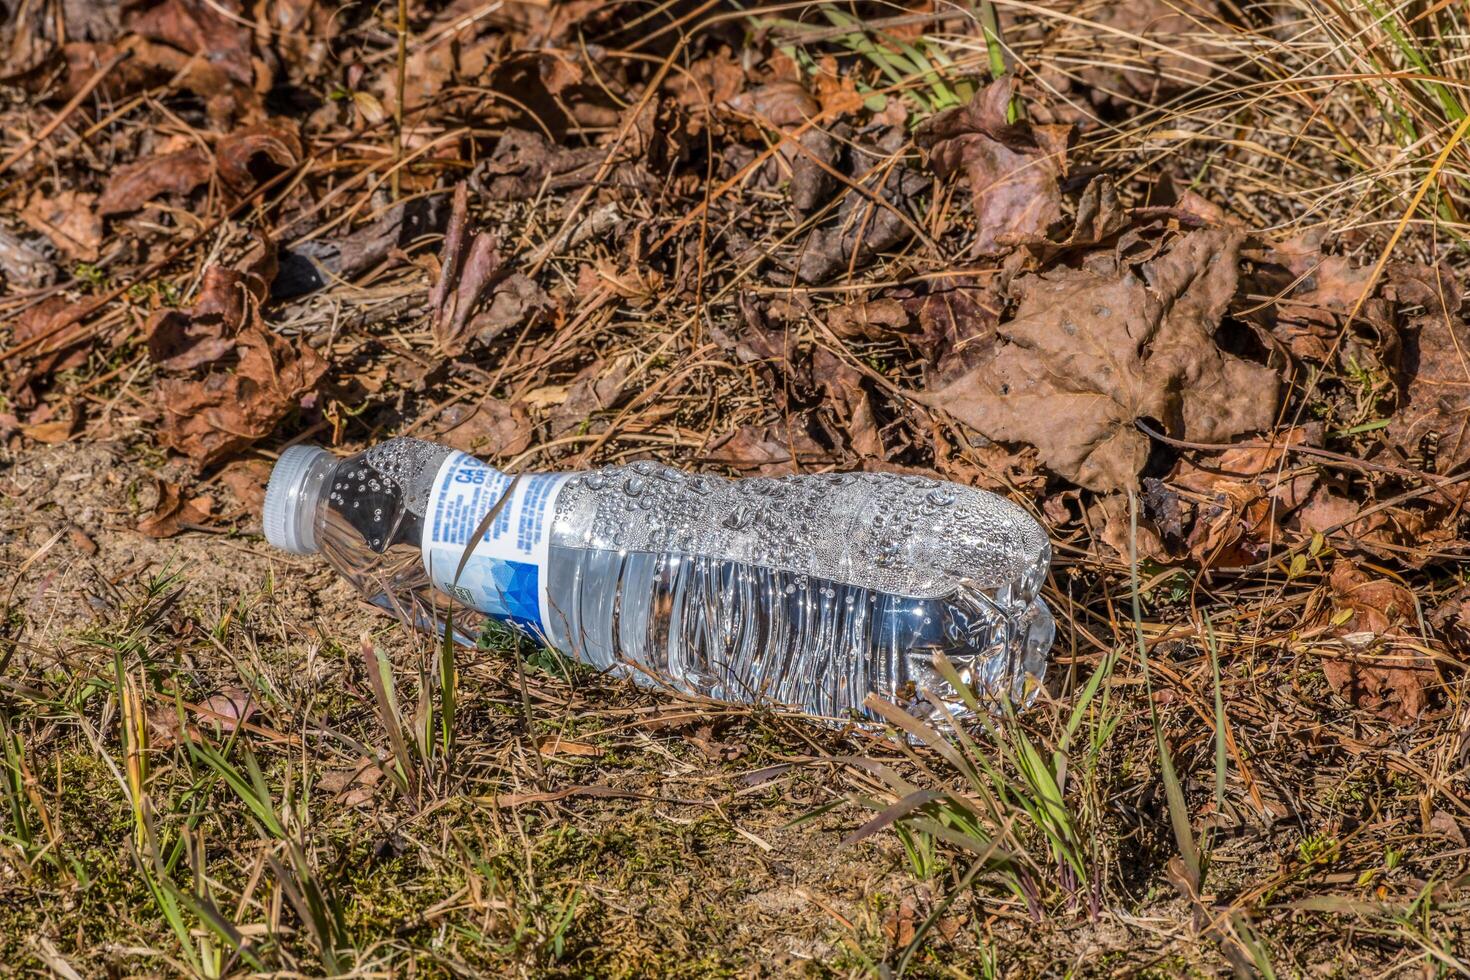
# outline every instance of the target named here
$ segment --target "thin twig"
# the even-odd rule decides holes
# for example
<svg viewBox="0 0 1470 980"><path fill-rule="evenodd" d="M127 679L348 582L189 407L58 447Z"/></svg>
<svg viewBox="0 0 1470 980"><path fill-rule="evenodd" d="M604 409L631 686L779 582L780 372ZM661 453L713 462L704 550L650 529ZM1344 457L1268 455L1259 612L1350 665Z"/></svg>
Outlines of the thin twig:
<svg viewBox="0 0 1470 980"><path fill-rule="evenodd" d="M400 195L400 166L403 148L403 114L406 82L407 37L408 33L407 0L398 0L397 11L397 46L395 124L393 138L393 156L395 165L391 173L391 196L396 202Z"/></svg>

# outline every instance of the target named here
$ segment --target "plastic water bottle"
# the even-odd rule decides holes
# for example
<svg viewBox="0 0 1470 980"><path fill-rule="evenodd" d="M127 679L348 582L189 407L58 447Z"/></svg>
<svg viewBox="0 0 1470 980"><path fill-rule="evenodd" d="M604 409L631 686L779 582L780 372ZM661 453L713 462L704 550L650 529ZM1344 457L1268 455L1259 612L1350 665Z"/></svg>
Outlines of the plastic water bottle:
<svg viewBox="0 0 1470 980"><path fill-rule="evenodd" d="M848 716L874 691L917 714L932 714L936 700L958 714L963 706L933 666L934 654L944 653L979 696L1029 703L1044 672L1055 624L1038 594L1050 562L1050 547L1042 527L1019 507L984 491L916 476L864 473L728 480L643 461L571 474L508 475L467 454L428 442L400 437L343 460L317 447L293 446L281 455L270 480L262 517L268 542L294 554L320 553L366 596L391 607L408 622L434 622L444 594L483 614L517 625L586 664L644 682L729 701L772 700L826 716Z"/></svg>

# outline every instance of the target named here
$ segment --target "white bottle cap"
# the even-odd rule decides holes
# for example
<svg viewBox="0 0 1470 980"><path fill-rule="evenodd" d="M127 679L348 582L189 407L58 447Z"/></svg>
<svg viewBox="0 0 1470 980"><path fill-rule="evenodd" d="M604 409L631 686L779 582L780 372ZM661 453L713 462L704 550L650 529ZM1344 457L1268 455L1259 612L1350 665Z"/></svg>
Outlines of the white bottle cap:
<svg viewBox="0 0 1470 980"><path fill-rule="evenodd" d="M329 476L338 461L333 454L317 446L297 445L288 448L281 454L272 471L265 497L262 516L265 537L271 545L294 554L311 554L318 551L314 527L317 507Z"/></svg>

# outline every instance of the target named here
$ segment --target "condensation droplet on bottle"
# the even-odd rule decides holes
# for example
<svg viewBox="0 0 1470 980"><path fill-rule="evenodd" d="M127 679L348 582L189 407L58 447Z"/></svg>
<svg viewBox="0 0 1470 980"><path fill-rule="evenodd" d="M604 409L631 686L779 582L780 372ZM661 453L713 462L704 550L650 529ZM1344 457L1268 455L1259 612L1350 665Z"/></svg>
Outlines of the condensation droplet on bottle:
<svg viewBox="0 0 1470 980"><path fill-rule="evenodd" d="M926 502L936 507L945 507L953 504L956 498L953 492L941 487L929 491L925 498Z"/></svg>

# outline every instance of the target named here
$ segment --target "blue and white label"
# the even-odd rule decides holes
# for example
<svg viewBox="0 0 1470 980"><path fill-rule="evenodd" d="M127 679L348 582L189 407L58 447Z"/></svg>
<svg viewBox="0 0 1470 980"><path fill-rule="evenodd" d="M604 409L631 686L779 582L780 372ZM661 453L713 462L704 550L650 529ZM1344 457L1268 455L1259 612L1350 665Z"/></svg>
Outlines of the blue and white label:
<svg viewBox="0 0 1470 980"><path fill-rule="evenodd" d="M422 552L431 581L438 588L484 614L539 632L549 620L548 583L548 558L556 498L566 476L557 474L526 474L516 479L463 452L455 452L442 463L428 502ZM477 528L509 491L511 497L475 543L467 560L464 555ZM465 566L455 579L462 560Z"/></svg>

